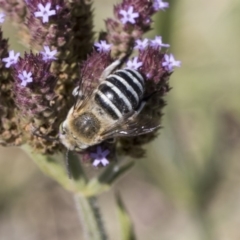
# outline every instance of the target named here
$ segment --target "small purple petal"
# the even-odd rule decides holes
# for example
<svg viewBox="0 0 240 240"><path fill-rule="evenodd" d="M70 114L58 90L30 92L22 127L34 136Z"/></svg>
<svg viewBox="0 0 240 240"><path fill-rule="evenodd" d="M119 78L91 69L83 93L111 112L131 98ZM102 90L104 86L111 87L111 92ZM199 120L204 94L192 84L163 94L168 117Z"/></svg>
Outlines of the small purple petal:
<svg viewBox="0 0 240 240"><path fill-rule="evenodd" d="M122 16L121 21L124 25L125 24L128 22L134 24L136 23L136 20L135 19L139 17L139 13L135 12L133 12L133 6L130 6L127 11L125 10L120 10L119 12L123 17Z"/></svg>
<svg viewBox="0 0 240 240"><path fill-rule="evenodd" d="M143 65L143 63L142 62L138 62L138 57L134 57L133 60L129 60L126 65L127 67L128 68L137 70L137 69Z"/></svg>
<svg viewBox="0 0 240 240"><path fill-rule="evenodd" d="M169 7L169 3L168 2L164 2L161 0L154 0L153 7L155 11L164 10Z"/></svg>
<svg viewBox="0 0 240 240"><path fill-rule="evenodd" d="M16 53L16 55L14 55L14 50L11 50L9 53L9 57L5 58L2 59L2 61L6 63L5 67L8 68L12 65L17 63L18 59L20 55L20 53Z"/></svg>
<svg viewBox="0 0 240 240"><path fill-rule="evenodd" d="M35 17L42 17L42 22L45 23L49 21L49 17L55 15L56 15L56 10L50 10L51 6L51 4L49 1L44 7L43 4L39 3L38 5L38 9L41 10L34 13Z"/></svg>
<svg viewBox="0 0 240 240"><path fill-rule="evenodd" d="M138 39L137 39L135 43L135 45L134 49L143 50L148 46L149 40L147 39L142 40Z"/></svg>
<svg viewBox="0 0 240 240"><path fill-rule="evenodd" d="M0 23L3 23L5 19L5 14L4 13L0 13Z"/></svg>
<svg viewBox="0 0 240 240"><path fill-rule="evenodd" d="M174 67L179 67L181 66L181 62L176 60L175 59L173 55L174 54L167 55L166 53L164 56L164 60L166 61L162 62L162 66L166 68L167 71L172 72Z"/></svg>
<svg viewBox="0 0 240 240"><path fill-rule="evenodd" d="M101 41L94 44L95 47L97 47L98 52L109 52L111 49L112 44L106 44L108 43L104 40L102 41L101 39Z"/></svg>
<svg viewBox="0 0 240 240"><path fill-rule="evenodd" d="M90 153L90 156L94 159L93 164L93 166L97 166L101 163L104 167L105 166L109 164L109 162L106 158L106 156L111 152L107 149L103 151L101 147L99 145L97 148L97 152L95 153Z"/></svg>

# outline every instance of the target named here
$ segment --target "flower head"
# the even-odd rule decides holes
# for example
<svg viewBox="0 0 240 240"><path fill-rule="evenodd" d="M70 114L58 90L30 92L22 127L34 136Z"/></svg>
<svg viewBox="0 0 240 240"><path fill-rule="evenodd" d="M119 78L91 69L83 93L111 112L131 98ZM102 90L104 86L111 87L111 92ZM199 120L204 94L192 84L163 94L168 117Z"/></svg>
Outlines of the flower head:
<svg viewBox="0 0 240 240"><path fill-rule="evenodd" d="M133 6L131 6L127 9L129 10L120 10L120 12L119 12L123 17L122 16L121 21L124 25L125 24L128 22L132 24L135 24L136 23L135 19L139 17L139 13L135 12L133 12Z"/></svg>
<svg viewBox="0 0 240 240"><path fill-rule="evenodd" d="M181 62L180 61L176 61L173 54L167 55L166 53L164 56L164 61L162 62L162 66L165 67L168 72L172 72L173 71L173 67L179 67L181 66Z"/></svg>
<svg viewBox="0 0 240 240"><path fill-rule="evenodd" d="M142 50L146 48L148 46L149 40L145 38L144 40L138 39L135 41L135 45L134 49Z"/></svg>
<svg viewBox="0 0 240 240"><path fill-rule="evenodd" d="M26 118L37 118L43 115L43 109L45 108L50 109L50 102L55 95L54 90L56 83L56 79L54 75L49 71L50 67L50 63L43 60L40 54L35 55L32 53L29 54L25 53L24 58L20 58L20 60L14 66L14 72L13 76L15 81L14 82L14 87L13 87L15 98L15 102L19 109L24 113ZM32 85L27 88L24 88L30 81Z"/></svg>
<svg viewBox="0 0 240 240"><path fill-rule="evenodd" d="M164 10L169 7L169 3L168 2L164 2L161 0L154 0L153 7L155 11Z"/></svg>
<svg viewBox="0 0 240 240"><path fill-rule="evenodd" d="M85 91L88 91L88 89L91 93L92 91L95 87L95 86L99 84L99 78L106 67L110 65L112 61L110 54L110 52L101 52L93 51L91 55L89 55L87 59L83 62L81 70L82 74L82 80L83 86L82 86ZM91 81L88 80L91 79ZM86 93L87 96L87 92Z"/></svg>
<svg viewBox="0 0 240 240"><path fill-rule="evenodd" d="M138 70L137 69L142 66L143 63L139 61L138 62L138 57L134 57L133 60L129 60L126 64L127 68Z"/></svg>
<svg viewBox="0 0 240 240"><path fill-rule="evenodd" d="M40 53L42 54L44 62L45 61L52 60L56 60L57 58L55 56L57 52L57 50L55 50L51 51L49 47L50 46L44 46L44 50L46 51L41 51Z"/></svg>
<svg viewBox="0 0 240 240"><path fill-rule="evenodd" d="M149 47L139 52L139 59L143 64L140 70L141 73L146 76L146 79L155 83L156 84L157 84L162 81L162 77L167 73L168 75L168 73L162 66L161 67L164 56L164 54L160 52L158 48L155 48L151 46L149 46Z"/></svg>
<svg viewBox="0 0 240 240"><path fill-rule="evenodd" d="M4 13L0 13L0 23L3 23L5 19L5 14Z"/></svg>
<svg viewBox="0 0 240 240"><path fill-rule="evenodd" d="M101 147L99 145L97 148L97 152L95 153L90 153L90 156L94 159L93 163L93 167L94 165L95 167L99 165L100 163L104 166L108 165L109 163L109 162L106 158L106 156L111 152L107 149L103 151Z"/></svg>
<svg viewBox="0 0 240 240"><path fill-rule="evenodd" d="M54 90L58 79L55 76L50 70L51 62L42 60L42 54L35 54L31 53L25 53L13 67L13 72L12 74L14 79L13 86L14 100L15 104L19 110L19 114L23 117L18 118L19 126L24 127L24 137L27 139L32 139L28 142L31 146L39 151L46 153L51 153L55 150L60 148L60 143L56 140L46 142L46 139L39 138L33 135L33 131L37 129L39 135L44 135L48 134L48 136L56 137L59 127L56 123L56 115L59 119L61 113L56 106L56 94Z"/></svg>
<svg viewBox="0 0 240 240"><path fill-rule="evenodd" d="M161 47L159 48L164 47L171 47L169 46L171 45L162 43L162 37L160 36L156 36L154 40L151 40L151 46L155 48Z"/></svg>
<svg viewBox="0 0 240 240"><path fill-rule="evenodd" d="M11 50L9 53L9 57L5 58L2 59L2 61L6 63L5 67L8 68L12 65L17 63L18 59L20 55L20 53L16 53L16 55L14 55L14 50Z"/></svg>
<svg viewBox="0 0 240 240"><path fill-rule="evenodd" d="M18 74L19 79L21 79L21 81L20 85L26 87L27 84L33 81L32 77L32 73L30 72L26 73L28 72L24 70L24 71Z"/></svg>
<svg viewBox="0 0 240 240"><path fill-rule="evenodd" d="M106 20L107 33L106 40L113 45L111 49L111 55L116 58L122 53L126 53L131 51L132 47L132 43L136 41L137 39L141 39L144 33L145 33L151 29L152 15L157 12L153 8L153 1L147 0L122 0L122 2L114 6L114 18L110 18Z"/></svg>
<svg viewBox="0 0 240 240"><path fill-rule="evenodd" d="M94 44L95 47L97 48L98 52L109 52L111 49L112 44L106 44L108 43L104 40L101 40L101 41Z"/></svg>
<svg viewBox="0 0 240 240"><path fill-rule="evenodd" d="M56 15L56 10L50 10L51 6L51 4L49 1L45 6L41 3L40 3L37 5L39 10L41 10L34 13L35 17L42 17L42 22L45 23L49 21L49 17L55 15Z"/></svg>

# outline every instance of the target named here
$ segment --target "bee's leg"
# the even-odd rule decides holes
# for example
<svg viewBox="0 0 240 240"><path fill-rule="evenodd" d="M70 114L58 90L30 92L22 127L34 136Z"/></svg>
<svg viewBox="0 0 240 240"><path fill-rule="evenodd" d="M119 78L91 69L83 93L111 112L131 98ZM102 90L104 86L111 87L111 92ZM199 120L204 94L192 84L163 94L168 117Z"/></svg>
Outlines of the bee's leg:
<svg viewBox="0 0 240 240"><path fill-rule="evenodd" d="M138 107L134 113L131 117L133 119L140 113L146 104L148 100L158 92L159 91L154 91L154 92L147 96L143 98L141 102Z"/></svg>
<svg viewBox="0 0 240 240"><path fill-rule="evenodd" d="M100 79L99 77L100 82L104 81L107 77L109 75L121 64L121 61L119 60L117 60L112 63L106 68L105 68L100 77Z"/></svg>
<svg viewBox="0 0 240 240"><path fill-rule="evenodd" d="M31 129L32 136L33 135L37 137L39 137L46 140L51 141L55 141L59 139L58 135L57 137L50 137L46 135L45 136L40 133L38 133L39 131L39 129L35 128L32 124Z"/></svg>

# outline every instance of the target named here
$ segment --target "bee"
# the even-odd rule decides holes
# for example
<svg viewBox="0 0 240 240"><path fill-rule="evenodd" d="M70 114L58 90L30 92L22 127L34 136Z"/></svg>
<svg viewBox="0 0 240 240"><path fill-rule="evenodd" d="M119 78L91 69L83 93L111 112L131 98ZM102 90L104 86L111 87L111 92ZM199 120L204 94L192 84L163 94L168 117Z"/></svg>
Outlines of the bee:
<svg viewBox="0 0 240 240"><path fill-rule="evenodd" d="M145 105L148 97L145 97L145 78L139 71L128 68L118 69L123 64L123 60L117 60L104 69L99 79L99 84L89 95L84 94L84 90L81 91L83 84L81 84L73 90L73 94L77 99L75 104L69 111L65 120L60 126L59 133L59 138L63 145L65 145L68 150L80 151L109 139L113 139L124 136L135 136L151 132L159 128L159 124L154 119L144 118L143 116L139 117L139 114Z"/></svg>

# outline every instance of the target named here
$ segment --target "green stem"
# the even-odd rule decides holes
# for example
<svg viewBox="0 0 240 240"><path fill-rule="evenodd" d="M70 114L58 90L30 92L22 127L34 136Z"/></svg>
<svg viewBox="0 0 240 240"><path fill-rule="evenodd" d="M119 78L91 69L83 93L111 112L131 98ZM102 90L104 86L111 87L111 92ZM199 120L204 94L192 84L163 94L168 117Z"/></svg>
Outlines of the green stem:
<svg viewBox="0 0 240 240"><path fill-rule="evenodd" d="M85 239L88 240L106 240L108 239L104 226L99 209L97 206L97 201L96 197L90 197L88 198L81 195L75 195L75 200L77 207L80 219L82 223L84 232L85 234Z"/></svg>
<svg viewBox="0 0 240 240"><path fill-rule="evenodd" d="M45 155L34 152L33 151L30 146L26 145L23 145L22 148L28 155L37 165L45 174L52 178L60 184L67 190L76 193L83 193L87 182L87 180L83 170L77 157L72 153L69 154L69 170L71 171L72 175L72 179L70 179L67 173L66 168L63 163L64 162L63 157L64 159L63 155Z"/></svg>
<svg viewBox="0 0 240 240"><path fill-rule="evenodd" d="M107 240L107 236L104 229L101 217L99 210L96 205L96 198L92 196L96 195L95 194L105 190L106 186L101 184L97 180L95 184L91 184L88 186L88 181L86 176L82 168L79 160L75 154L70 152L68 156L69 168L71 178L70 179L67 173L66 168L63 163L64 161L64 156L59 154L60 155L45 155L39 154L33 151L30 146L26 145L22 146L22 148L37 165L44 173L55 180L60 184L67 190L74 193L78 209L79 214L82 220L82 221L86 235L86 239L91 240ZM90 195L90 197L86 197Z"/></svg>
<svg viewBox="0 0 240 240"><path fill-rule="evenodd" d="M211 222L207 215L206 211L199 209L196 213L195 217L196 217L197 222L199 226L200 235L202 240L211 240L215 239L213 232L213 227Z"/></svg>

